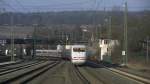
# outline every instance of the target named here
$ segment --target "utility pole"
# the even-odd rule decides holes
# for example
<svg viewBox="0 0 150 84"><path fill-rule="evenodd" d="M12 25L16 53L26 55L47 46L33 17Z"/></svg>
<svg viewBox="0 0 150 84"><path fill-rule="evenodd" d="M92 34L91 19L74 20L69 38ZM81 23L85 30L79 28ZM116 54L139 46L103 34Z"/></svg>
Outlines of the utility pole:
<svg viewBox="0 0 150 84"><path fill-rule="evenodd" d="M85 35L84 37L84 31L82 29L82 41L86 40L84 39Z"/></svg>
<svg viewBox="0 0 150 84"><path fill-rule="evenodd" d="M36 39L37 41L36 36L36 28L37 24L34 24L33 37L33 45L32 43L33 47L33 51L32 58L34 58L36 54L35 50L36 52L36 50L35 46L36 48Z"/></svg>
<svg viewBox="0 0 150 84"><path fill-rule="evenodd" d="M90 42L92 47L93 45L94 39L93 30L91 33L91 41Z"/></svg>
<svg viewBox="0 0 150 84"><path fill-rule="evenodd" d="M150 62L149 61L149 37L147 37L147 43L146 56L146 63Z"/></svg>
<svg viewBox="0 0 150 84"><path fill-rule="evenodd" d="M48 42L50 42L50 35L51 31L47 28L48 32L49 30L48 35L48 39L47 37ZM47 44L47 49L49 49L50 44L48 43Z"/></svg>
<svg viewBox="0 0 150 84"><path fill-rule="evenodd" d="M127 14L128 10L127 6L127 2L126 0L125 5L124 18L124 49L125 53L124 57L125 55L124 60L125 65L129 64L128 63L128 26L127 22L128 24L127 19Z"/></svg>
<svg viewBox="0 0 150 84"><path fill-rule="evenodd" d="M109 60L111 63L111 48L110 44L112 37L111 39L112 31L111 33L112 25L111 16L109 16L108 22L109 26L108 29L109 27L108 32L108 38L109 42L108 47L109 45L109 52L108 50L109 56Z"/></svg>
<svg viewBox="0 0 150 84"><path fill-rule="evenodd" d="M66 33L66 45L68 45L68 35Z"/></svg>
<svg viewBox="0 0 150 84"><path fill-rule="evenodd" d="M14 58L14 32L13 25L14 21L13 23L14 19L13 14L12 14L10 19L11 25L11 61L12 61L16 60Z"/></svg>
<svg viewBox="0 0 150 84"><path fill-rule="evenodd" d="M108 33L108 37L111 41L112 29L112 20L110 15L109 17L109 28Z"/></svg>

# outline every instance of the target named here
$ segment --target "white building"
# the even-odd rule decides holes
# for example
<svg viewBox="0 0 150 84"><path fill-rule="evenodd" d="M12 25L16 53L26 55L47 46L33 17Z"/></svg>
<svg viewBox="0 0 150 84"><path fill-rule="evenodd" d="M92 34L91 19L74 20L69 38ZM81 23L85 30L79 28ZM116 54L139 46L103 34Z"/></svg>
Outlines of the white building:
<svg viewBox="0 0 150 84"><path fill-rule="evenodd" d="M107 55L111 56L111 52L113 52L115 46L119 45L119 41L118 40L104 39L99 39L99 45L101 54L100 55L100 60L103 60L104 58L104 56L109 56Z"/></svg>

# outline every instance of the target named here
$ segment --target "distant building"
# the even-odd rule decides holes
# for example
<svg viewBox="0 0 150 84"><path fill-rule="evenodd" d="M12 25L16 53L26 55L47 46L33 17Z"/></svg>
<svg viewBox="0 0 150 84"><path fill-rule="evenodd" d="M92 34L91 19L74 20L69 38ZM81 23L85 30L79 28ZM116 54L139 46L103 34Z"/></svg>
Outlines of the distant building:
<svg viewBox="0 0 150 84"><path fill-rule="evenodd" d="M148 50L149 48L149 52L150 50L150 39L148 40L144 40L140 41L140 45L141 45L143 50L147 50L147 47L149 47Z"/></svg>
<svg viewBox="0 0 150 84"><path fill-rule="evenodd" d="M106 56L111 55L111 54L113 51L115 46L119 45L119 41L118 40L104 39L99 39L99 45L101 54L100 55L100 60L104 60L104 56Z"/></svg>

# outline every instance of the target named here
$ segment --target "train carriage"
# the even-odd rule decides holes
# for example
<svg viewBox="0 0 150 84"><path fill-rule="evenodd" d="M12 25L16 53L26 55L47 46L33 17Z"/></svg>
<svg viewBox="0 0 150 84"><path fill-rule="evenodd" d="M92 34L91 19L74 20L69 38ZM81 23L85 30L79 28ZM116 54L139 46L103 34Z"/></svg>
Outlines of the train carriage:
<svg viewBox="0 0 150 84"><path fill-rule="evenodd" d="M57 50L37 50L35 51L36 55L36 59L40 59L51 60L56 60L61 59L61 51Z"/></svg>
<svg viewBox="0 0 150 84"><path fill-rule="evenodd" d="M86 57L87 59L86 54L86 46L84 45L73 45L71 48L71 61L73 64L77 64L78 65L82 64L86 62Z"/></svg>

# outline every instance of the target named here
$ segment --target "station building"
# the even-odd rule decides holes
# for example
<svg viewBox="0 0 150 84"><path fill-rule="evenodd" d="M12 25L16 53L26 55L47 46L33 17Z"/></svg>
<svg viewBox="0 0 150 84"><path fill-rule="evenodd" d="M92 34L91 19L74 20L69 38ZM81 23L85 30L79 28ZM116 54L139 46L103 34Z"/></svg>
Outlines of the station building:
<svg viewBox="0 0 150 84"><path fill-rule="evenodd" d="M100 59L101 61L104 60L104 59L109 57L110 55L111 57L111 53L114 51L114 47L119 45L119 41L118 40L106 39L99 39L100 55Z"/></svg>

